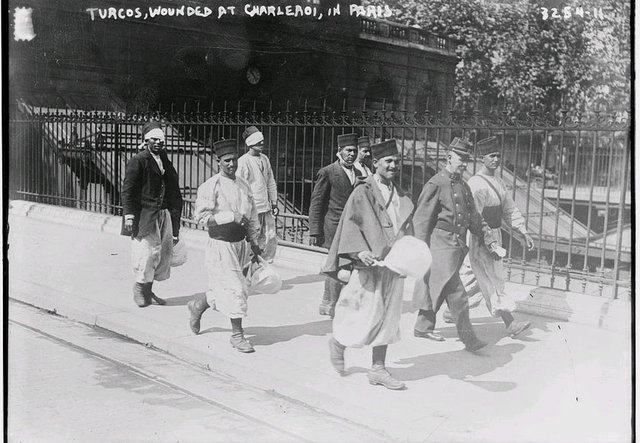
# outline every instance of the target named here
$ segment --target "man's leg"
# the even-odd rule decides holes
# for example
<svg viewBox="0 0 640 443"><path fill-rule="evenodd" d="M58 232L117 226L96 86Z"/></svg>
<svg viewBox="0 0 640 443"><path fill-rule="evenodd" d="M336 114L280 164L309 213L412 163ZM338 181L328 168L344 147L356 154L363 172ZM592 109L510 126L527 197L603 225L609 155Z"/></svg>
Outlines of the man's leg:
<svg viewBox="0 0 640 443"><path fill-rule="evenodd" d="M326 277L325 281L322 301L319 307L319 311L320 315L328 315L332 318L334 317L335 305L338 299L343 285L338 281L330 277Z"/></svg>
<svg viewBox="0 0 640 443"><path fill-rule="evenodd" d="M230 339L230 344L240 352L245 353L251 353L255 351L251 344L245 339L243 332L242 322L242 318L231 318L232 330L232 335Z"/></svg>
<svg viewBox="0 0 640 443"><path fill-rule="evenodd" d="M152 303L150 287L154 279L155 270L160 260L161 246L160 231L156 225L156 229L144 237L136 237L131 240L131 257L132 265L135 281L133 292L134 302L140 307L146 307Z"/></svg>
<svg viewBox="0 0 640 443"><path fill-rule="evenodd" d="M419 308L417 318L414 327L414 336L428 339L436 341L446 341L443 336L434 332L436 321L436 313L437 309L434 310L428 287L428 280L429 274L424 279L415 281L413 298L414 304Z"/></svg>
<svg viewBox="0 0 640 443"><path fill-rule="evenodd" d="M404 389L405 387L404 383L392 377L386 369L385 364L387 345L382 345L372 347L372 369L368 372L367 377L371 385L381 385L389 389L395 390Z"/></svg>
<svg viewBox="0 0 640 443"><path fill-rule="evenodd" d="M262 257L269 262L273 262L274 258L275 258L278 241L276 230L275 218L272 213L270 211L260 214L261 232L260 230L259 243L262 250L263 250Z"/></svg>
<svg viewBox="0 0 640 443"><path fill-rule="evenodd" d="M478 350L487 345L487 343L480 340L476 336L469 318L469 309L467 297L460 279L457 273L447 284L443 290L446 295L449 307L456 322L456 326L459 337L464 344L466 349L472 352Z"/></svg>

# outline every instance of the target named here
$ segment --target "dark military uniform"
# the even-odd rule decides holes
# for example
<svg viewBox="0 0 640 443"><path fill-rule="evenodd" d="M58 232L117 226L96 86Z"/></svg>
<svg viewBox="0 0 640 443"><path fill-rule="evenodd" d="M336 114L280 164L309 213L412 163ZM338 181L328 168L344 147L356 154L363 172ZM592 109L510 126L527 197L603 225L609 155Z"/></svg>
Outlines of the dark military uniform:
<svg viewBox="0 0 640 443"><path fill-rule="evenodd" d="M466 243L467 230L478 236L483 236L487 245L496 240L490 229L476 209L470 188L458 173L453 173L443 170L431 178L425 185L419 198L413 220L415 236L423 240L429 245L434 258L430 272L423 281L416 282L414 293L414 302L420 311L414 330L420 332L434 331L435 323L435 315L444 301L448 303L456 323L461 340L466 344L477 340L471 328L467 296L459 276L459 270L468 251Z"/></svg>

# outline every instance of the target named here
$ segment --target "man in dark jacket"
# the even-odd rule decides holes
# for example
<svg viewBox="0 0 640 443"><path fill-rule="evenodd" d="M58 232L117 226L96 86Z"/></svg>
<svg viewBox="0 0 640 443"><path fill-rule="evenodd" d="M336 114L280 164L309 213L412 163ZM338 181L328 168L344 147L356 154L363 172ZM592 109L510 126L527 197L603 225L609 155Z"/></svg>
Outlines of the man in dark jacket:
<svg viewBox="0 0 640 443"><path fill-rule="evenodd" d="M429 244L434 258L431 269L423 281L417 281L414 290L414 302L419 310L418 316L414 329L414 336L439 341L445 340L442 336L434 332L436 314L445 299L453 315L459 336L468 351L475 351L487 345L477 338L470 324L468 299L459 275L459 270L468 251L466 240L467 230L483 239L489 250L494 251L498 246L497 239L490 228L476 209L470 188L462 177L470 156L470 142L455 137L448 149L446 167L434 176L425 184L417 204L413 220L415 236ZM492 257L498 259L496 253L492 251Z"/></svg>
<svg viewBox="0 0 640 443"><path fill-rule="evenodd" d="M337 161L319 170L316 183L312 193L309 211L310 241L312 245L330 248L344 207L355 185L357 174L353 166L358 154L357 144L359 140L356 133L340 135L337 138L338 148ZM334 309L342 284L330 278L326 278L323 297L319 310L320 314L333 316Z"/></svg>
<svg viewBox="0 0 640 443"><path fill-rule="evenodd" d="M152 121L143 126L142 131L145 149L131 158L127 164L122 192L123 214L123 223L122 234L132 238L132 263L135 280L133 291L134 301L140 307L149 306L153 301L164 306L166 302L151 291L154 280L161 281L169 278L173 246L178 240L182 207L182 197L179 189L177 172L168 157L164 148L164 133L158 122Z"/></svg>

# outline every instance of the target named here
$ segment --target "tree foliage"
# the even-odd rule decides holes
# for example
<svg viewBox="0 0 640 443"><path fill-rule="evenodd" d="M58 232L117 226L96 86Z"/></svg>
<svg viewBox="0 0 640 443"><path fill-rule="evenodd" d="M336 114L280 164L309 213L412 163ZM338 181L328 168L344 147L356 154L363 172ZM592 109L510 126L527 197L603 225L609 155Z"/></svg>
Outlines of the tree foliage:
<svg viewBox="0 0 640 443"><path fill-rule="evenodd" d="M605 110L609 112L626 112L630 106L630 0L539 0L506 2L474 0L366 0L374 4L388 4L394 12L392 20L452 38L456 41L459 60L456 70L456 107L461 110L480 109L507 109L517 112L525 112L534 109L555 112L562 108L573 110ZM553 8L557 8L556 17L552 17ZM571 17L565 15L565 6Z"/></svg>

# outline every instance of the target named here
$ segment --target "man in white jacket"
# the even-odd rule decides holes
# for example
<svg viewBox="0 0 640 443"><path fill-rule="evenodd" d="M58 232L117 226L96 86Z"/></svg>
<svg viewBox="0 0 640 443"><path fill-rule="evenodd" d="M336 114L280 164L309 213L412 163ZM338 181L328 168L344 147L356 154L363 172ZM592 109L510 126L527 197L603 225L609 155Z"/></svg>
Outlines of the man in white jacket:
<svg viewBox="0 0 640 443"><path fill-rule="evenodd" d="M262 153L264 146L264 135L254 126L249 126L242 135L249 151L238 159L237 175L244 179L249 183L258 214L260 225L260 231L258 239L258 244L263 251L263 258L271 263L275 256L278 239L276 234L275 215L277 215L277 187L271 165L267 156Z"/></svg>
<svg viewBox="0 0 640 443"><path fill-rule="evenodd" d="M477 142L478 153L483 159L483 167L467 181L471 189L476 207L501 243L501 224L503 220L524 237L527 249L532 250L534 246L534 242L526 230L525 219L516 206L503 180L495 174L501 162L501 151L495 136ZM507 329L507 333L513 338L521 333L530 326L530 322L515 321L512 312L515 308L515 301L505 293L505 281L502 260L494 260L489 251L484 245L481 238L471 234L469 257L469 262L490 313L494 316L502 319ZM473 282L467 278L468 286Z"/></svg>

